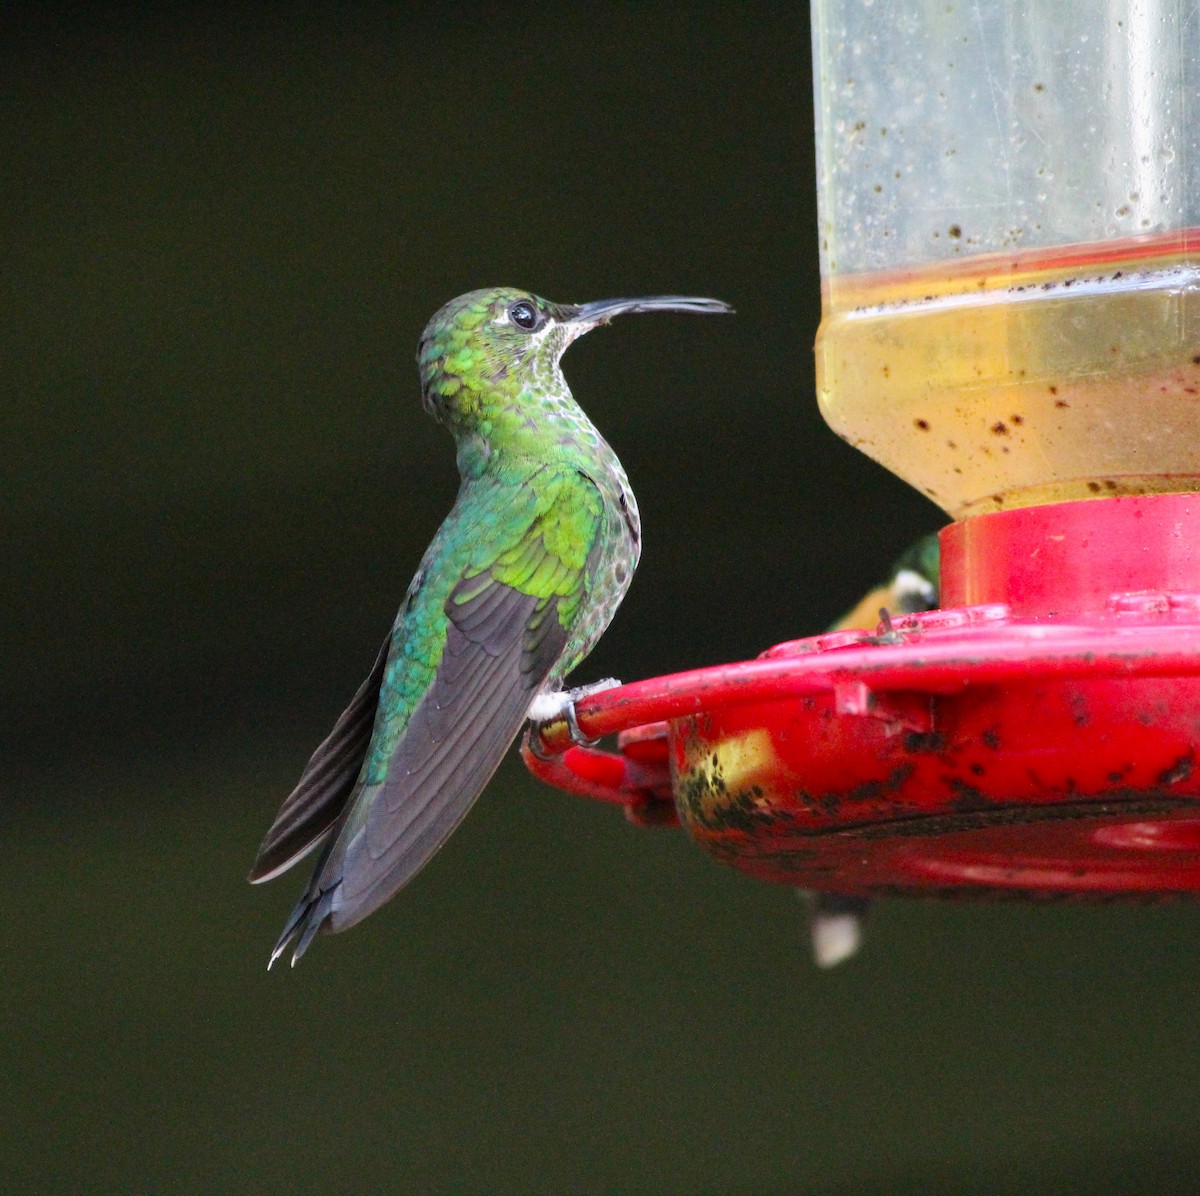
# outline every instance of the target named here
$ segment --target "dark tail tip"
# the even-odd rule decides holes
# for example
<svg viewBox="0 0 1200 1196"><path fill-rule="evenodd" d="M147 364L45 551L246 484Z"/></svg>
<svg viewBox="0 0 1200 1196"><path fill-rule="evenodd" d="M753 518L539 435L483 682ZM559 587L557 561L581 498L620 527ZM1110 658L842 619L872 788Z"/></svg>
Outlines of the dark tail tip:
<svg viewBox="0 0 1200 1196"><path fill-rule="evenodd" d="M329 889L320 891L315 895L306 891L293 910L272 952L268 965L268 971L285 951L292 940L297 939L290 963L293 968L302 956L332 911L333 898L337 884Z"/></svg>

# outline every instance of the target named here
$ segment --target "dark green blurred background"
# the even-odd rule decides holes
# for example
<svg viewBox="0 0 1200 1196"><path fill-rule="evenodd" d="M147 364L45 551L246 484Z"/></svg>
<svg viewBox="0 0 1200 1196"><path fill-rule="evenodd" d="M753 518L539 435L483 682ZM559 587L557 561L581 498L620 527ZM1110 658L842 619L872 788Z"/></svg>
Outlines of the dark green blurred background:
<svg viewBox="0 0 1200 1196"><path fill-rule="evenodd" d="M1194 910L896 904L879 909L864 956L830 975L809 964L803 913L792 895L727 873L676 833L633 830L614 812L540 788L510 760L453 843L403 896L349 935L321 940L295 973L263 967L302 877L253 890L242 879L277 805L359 681L457 484L450 441L419 412L412 353L424 321L445 298L479 285L512 282L564 301L663 291L719 295L738 306L735 320L629 319L579 344L566 360L574 391L622 455L642 505L647 548L636 586L580 678L642 676L745 656L828 623L939 513L829 434L814 409L811 344L819 316L807 17L802 5L522 5L227 9L219 15L9 14L0 41L0 377L4 377L0 717L5 762L0 824L9 877L3 915L0 1190L27 1192L795 1193L1190 1192L1200 1156Z"/></svg>

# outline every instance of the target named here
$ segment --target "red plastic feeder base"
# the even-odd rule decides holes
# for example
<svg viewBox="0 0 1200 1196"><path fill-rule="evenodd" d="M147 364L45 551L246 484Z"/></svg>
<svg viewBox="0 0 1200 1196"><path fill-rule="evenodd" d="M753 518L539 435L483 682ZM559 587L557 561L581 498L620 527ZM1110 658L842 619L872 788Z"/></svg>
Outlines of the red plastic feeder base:
<svg viewBox="0 0 1200 1196"><path fill-rule="evenodd" d="M1182 895L1200 891L1200 550L1200 494L1117 497L980 515L942 531L942 610L898 618L876 633L842 632L780 644L758 659L638 682L579 701L580 729L591 737L620 732L620 754L568 746L563 725L547 729L540 748L563 754L542 761L525 746L525 761L536 775L567 790L619 803L640 824L680 822L714 855L756 877L803 888L858 895L895 894L1127 897Z"/></svg>

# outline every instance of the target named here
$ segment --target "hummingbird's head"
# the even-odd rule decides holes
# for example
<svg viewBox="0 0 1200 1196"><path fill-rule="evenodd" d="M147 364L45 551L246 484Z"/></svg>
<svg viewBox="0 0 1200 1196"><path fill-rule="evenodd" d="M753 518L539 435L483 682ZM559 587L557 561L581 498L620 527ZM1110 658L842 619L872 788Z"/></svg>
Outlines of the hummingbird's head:
<svg viewBox="0 0 1200 1196"><path fill-rule="evenodd" d="M564 352L574 339L619 314L638 311L669 310L709 313L732 311L721 301L672 296L610 300L578 305L560 305L515 288L491 288L469 292L450 301L432 317L421 338L417 354L424 408L453 431L473 431L490 417L490 405L518 403L522 395L554 395L567 392L559 364Z"/></svg>
<svg viewBox="0 0 1200 1196"><path fill-rule="evenodd" d="M584 329L574 329L569 320L574 309L558 306L528 292L511 288L491 288L469 292L450 301L433 316L422 335L418 350L423 405L428 412L453 428L476 423L491 396L516 395L542 377L553 380L564 348Z"/></svg>

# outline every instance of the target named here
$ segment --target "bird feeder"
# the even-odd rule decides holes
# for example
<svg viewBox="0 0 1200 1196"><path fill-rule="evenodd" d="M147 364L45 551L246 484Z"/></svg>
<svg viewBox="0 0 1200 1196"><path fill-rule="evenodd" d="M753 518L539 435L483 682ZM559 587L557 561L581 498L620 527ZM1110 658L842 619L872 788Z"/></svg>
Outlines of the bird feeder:
<svg viewBox="0 0 1200 1196"><path fill-rule="evenodd" d="M681 823L711 854L753 876L825 894L1147 898L1200 891L1200 259L1200 152L1192 116L1200 107L1200 25L1193 0L1025 0L966 6L816 0L813 7L823 313L817 344L818 401L833 430L930 497L956 520L941 533L941 610L884 619L876 630L844 631L781 643L753 660L641 681L581 699L576 718L586 736L618 735L616 753L573 745L562 723L541 730L524 757L534 774L566 790L620 804L638 824Z"/></svg>

